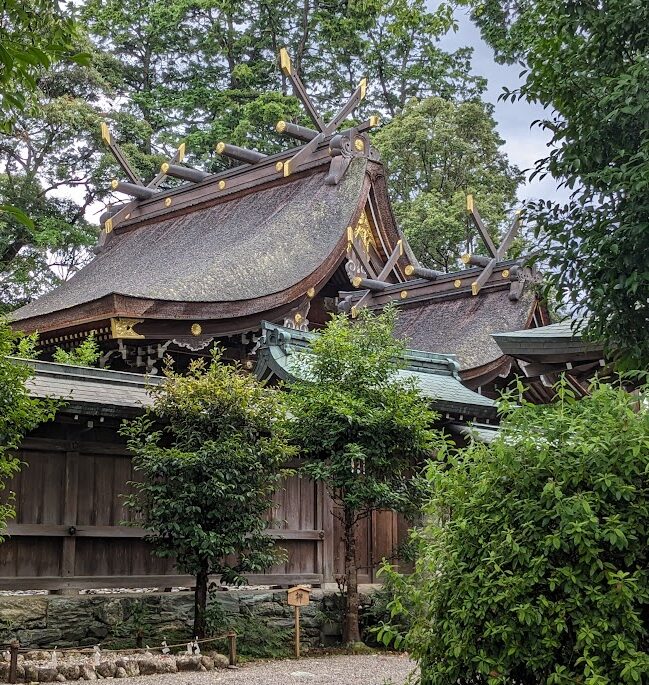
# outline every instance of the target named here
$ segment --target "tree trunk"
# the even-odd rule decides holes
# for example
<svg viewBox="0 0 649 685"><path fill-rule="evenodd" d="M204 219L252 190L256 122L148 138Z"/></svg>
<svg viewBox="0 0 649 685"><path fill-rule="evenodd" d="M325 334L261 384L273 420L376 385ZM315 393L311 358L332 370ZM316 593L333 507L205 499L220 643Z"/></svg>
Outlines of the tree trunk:
<svg viewBox="0 0 649 685"><path fill-rule="evenodd" d="M356 561L356 542L355 511L345 509L344 514L345 573L346 585L345 610L345 620L344 639L346 644L360 642L359 617L358 572Z"/></svg>
<svg viewBox="0 0 649 685"><path fill-rule="evenodd" d="M206 622L205 618L207 601L208 579L207 564L201 568L196 577L196 582L194 604L194 635L200 639L205 637L206 633Z"/></svg>

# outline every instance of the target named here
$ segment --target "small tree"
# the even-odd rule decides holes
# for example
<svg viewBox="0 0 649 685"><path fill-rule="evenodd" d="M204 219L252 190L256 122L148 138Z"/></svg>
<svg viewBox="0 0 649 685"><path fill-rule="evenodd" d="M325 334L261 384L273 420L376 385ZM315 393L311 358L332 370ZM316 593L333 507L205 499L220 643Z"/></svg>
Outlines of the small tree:
<svg viewBox="0 0 649 685"><path fill-rule="evenodd" d="M134 456L134 469L142 475L142 481L132 483L135 492L126 498L126 503L137 515L140 522L150 533L147 537L160 557L173 557L179 570L196 576L194 634L204 637L209 574L220 575L222 583L245 584L243 573L266 569L282 557L271 538L264 533L267 526L266 514L272 507L272 495L285 473L279 468L294 451L284 439L283 428L285 414L281 393L263 387L253 376L242 373L237 366L223 365L217 352L207 369L202 361L193 362L185 377L166 370L167 381L151 389L153 404L144 415L128 423L121 429Z"/></svg>
<svg viewBox="0 0 649 685"><path fill-rule="evenodd" d="M404 645L420 663L423 685L561 685L571 683L590 685L646 683L649 676L649 481L649 416L646 391L635 397L618 388L601 385L580 402L572 397L567 385L560 384L555 404L537 407L522 400L521 408L506 406L500 437L490 445L477 443L465 449L440 452L440 461L430 466L428 477L432 497L427 509L431 520L418 537L420 554L412 577L390 574L400 588L392 604L395 619L410 625ZM392 629L383 630L387 643Z"/></svg>
<svg viewBox="0 0 649 685"><path fill-rule="evenodd" d="M393 338L395 312L389 310L377 317L363 310L355 323L343 315L334 317L320 335L312 341L310 352L298 358L298 380L291 383L289 397L292 433L308 461L302 470L314 480L324 482L338 509L334 514L342 521L345 556L345 640L349 643L360 641L358 614L359 606L356 552L356 524L376 509L391 509L409 514L416 512L419 499L417 465L428 452L433 435L430 429L434 416L413 384L398 377L397 370L405 347L404 342Z"/></svg>
<svg viewBox="0 0 649 685"><path fill-rule="evenodd" d="M24 435L41 423L50 420L54 417L58 403L53 400L40 400L31 397L24 383L34 374L29 366L7 358L14 354L23 357L33 357L36 336L22 336L14 331L0 318L0 493L5 489L7 481L20 470L20 461L12 451L17 449ZM11 503L11 498L6 498L4 502L0 502L0 534L5 526L7 520L16 514Z"/></svg>

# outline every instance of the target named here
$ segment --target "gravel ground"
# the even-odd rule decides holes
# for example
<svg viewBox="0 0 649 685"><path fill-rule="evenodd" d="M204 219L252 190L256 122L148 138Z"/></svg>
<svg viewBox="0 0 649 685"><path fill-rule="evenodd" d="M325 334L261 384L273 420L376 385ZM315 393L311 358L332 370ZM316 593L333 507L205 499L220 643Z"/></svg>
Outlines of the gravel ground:
<svg viewBox="0 0 649 685"><path fill-rule="evenodd" d="M268 661L248 664L236 670L218 670L200 673L196 672L146 676L134 678L126 678L116 681L121 685L209 685L213 684L226 685L232 683L251 685L287 685L305 683L319 683L330 685L403 685L414 668L414 663L404 656L382 655L346 655L325 657Z"/></svg>

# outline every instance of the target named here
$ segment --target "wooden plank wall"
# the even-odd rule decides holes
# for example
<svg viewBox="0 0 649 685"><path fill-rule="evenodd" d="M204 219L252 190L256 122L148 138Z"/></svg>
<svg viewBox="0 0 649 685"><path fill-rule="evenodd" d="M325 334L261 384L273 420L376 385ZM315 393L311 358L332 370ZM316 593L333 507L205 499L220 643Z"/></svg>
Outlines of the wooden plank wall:
<svg viewBox="0 0 649 685"><path fill-rule="evenodd" d="M178 574L172 561L153 556L149 547L141 538L144 531L120 525L132 515L123 505L122 497L128 490L128 481L136 479L130 456L117 432L118 420L59 415L55 423L44 424L25 440L20 453L24 466L8 485L7 491L15 492L16 517L9 525L10 536L0 547L0 588L25 587L35 578L47 579L48 590L57 585L73 587L89 583L88 578L101 577L112 585L122 582L124 587L143 585L142 576L159 583L161 576ZM287 552L287 560L269 571L275 581L284 577L288 584L316 574L326 582L333 582L336 574L343 573L343 560L340 525L332 512L332 502L322 485L296 475L289 478L275 496L275 507L269 514L269 532ZM390 555L405 531L392 512L379 512L359 526L358 562L362 569L360 582L374 582L376 568L382 557Z"/></svg>

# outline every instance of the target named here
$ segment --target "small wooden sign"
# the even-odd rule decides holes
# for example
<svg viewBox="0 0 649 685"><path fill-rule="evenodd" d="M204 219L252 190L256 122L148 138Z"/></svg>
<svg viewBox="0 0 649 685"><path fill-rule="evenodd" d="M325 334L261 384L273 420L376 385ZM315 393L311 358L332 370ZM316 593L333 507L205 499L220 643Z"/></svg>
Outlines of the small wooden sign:
<svg viewBox="0 0 649 685"><path fill-rule="evenodd" d="M298 585L288 590L287 602L289 606L294 606L299 607L308 605L310 600L309 597L311 590L309 587L302 585Z"/></svg>
<svg viewBox="0 0 649 685"><path fill-rule="evenodd" d="M289 606L293 606L295 611L295 656L300 657L300 608L309 604L310 599L309 597L311 589L309 587L302 585L298 585L288 590L287 597L287 602Z"/></svg>

